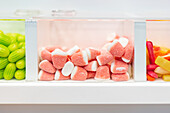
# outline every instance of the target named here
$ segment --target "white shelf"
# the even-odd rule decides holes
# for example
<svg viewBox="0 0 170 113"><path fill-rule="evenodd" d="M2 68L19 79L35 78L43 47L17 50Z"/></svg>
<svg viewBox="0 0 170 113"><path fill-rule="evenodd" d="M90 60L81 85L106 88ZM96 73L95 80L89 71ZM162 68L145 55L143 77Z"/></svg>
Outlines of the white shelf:
<svg viewBox="0 0 170 113"><path fill-rule="evenodd" d="M11 83L4 82L3 84L1 80L0 87L1 94L0 99L0 104L170 104L170 97L169 99L170 91L170 83L166 82L157 81L155 82L135 82L131 81L127 82L115 82L108 81L108 83L90 83L91 82L95 82L93 81L86 81L89 82L89 83L79 82L74 83L70 83L70 81L66 81L69 83L58 82L54 81L55 82L36 82L14 81Z"/></svg>

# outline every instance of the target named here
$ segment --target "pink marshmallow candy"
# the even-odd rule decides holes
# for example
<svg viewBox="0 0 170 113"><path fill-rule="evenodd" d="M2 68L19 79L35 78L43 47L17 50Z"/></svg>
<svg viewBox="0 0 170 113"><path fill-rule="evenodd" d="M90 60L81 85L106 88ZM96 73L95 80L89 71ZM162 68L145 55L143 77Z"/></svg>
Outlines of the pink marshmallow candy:
<svg viewBox="0 0 170 113"><path fill-rule="evenodd" d="M86 47L86 52L88 56L88 60L93 60L97 58L95 57L101 54L101 52L99 50L91 47L87 48Z"/></svg>
<svg viewBox="0 0 170 113"><path fill-rule="evenodd" d="M62 69L63 68L65 63L66 63L67 59L67 55L66 52L63 51L59 49L55 49L52 53L52 60L54 67L58 69Z"/></svg>
<svg viewBox="0 0 170 113"><path fill-rule="evenodd" d="M72 72L71 77L72 80L82 81L86 80L87 76L87 72L84 68L77 66L75 66Z"/></svg>
<svg viewBox="0 0 170 113"><path fill-rule="evenodd" d="M111 65L111 69L110 69L112 73L126 73L128 70L128 64L120 60L115 59L112 63Z"/></svg>
<svg viewBox="0 0 170 113"><path fill-rule="evenodd" d="M70 78L70 76L64 76L61 72L61 70L57 70L55 74L55 78L53 79L58 80L69 80Z"/></svg>
<svg viewBox="0 0 170 113"><path fill-rule="evenodd" d="M98 67L97 61L93 61L89 62L87 66L84 67L84 69L86 69L88 71L96 71Z"/></svg>
<svg viewBox="0 0 170 113"><path fill-rule="evenodd" d="M72 55L77 52L81 50L80 49L76 44L75 46L67 51L67 55L71 56Z"/></svg>
<svg viewBox="0 0 170 113"><path fill-rule="evenodd" d="M128 81L129 79L130 78L128 73L126 72L127 73L119 74L114 74L114 72L111 76L112 80L115 81Z"/></svg>
<svg viewBox="0 0 170 113"><path fill-rule="evenodd" d="M55 74L49 73L42 70L39 72L39 73L38 77L40 81L50 81L54 80L54 78Z"/></svg>
<svg viewBox="0 0 170 113"><path fill-rule="evenodd" d="M115 57L122 57L122 56L124 53L124 48L121 44L116 38L108 47L108 51Z"/></svg>
<svg viewBox="0 0 170 113"><path fill-rule="evenodd" d="M79 66L84 66L88 64L88 57L85 51L81 51L77 53L74 53L71 57L71 61L72 61L74 65Z"/></svg>
<svg viewBox="0 0 170 113"><path fill-rule="evenodd" d="M118 41L123 47L124 48L128 45L129 41L128 37L123 36L119 38Z"/></svg>
<svg viewBox="0 0 170 113"><path fill-rule="evenodd" d="M131 76L131 70L127 68L129 64L130 66L134 55L134 48L133 43L131 39L125 36L120 36L116 33L114 32L110 34L109 34L106 40L107 41L103 41L103 45L104 45L100 50L95 48L90 47L84 48L80 48L76 45L71 48L61 47L57 45L48 46L43 48L40 52L40 57L42 61L39 64L40 71L38 75L39 80L45 81L60 80L70 80L68 79L79 81L83 81L87 79L104 80L108 80L112 79L114 81L125 81L129 80L129 73ZM81 46L84 47L84 45Z"/></svg>
<svg viewBox="0 0 170 113"><path fill-rule="evenodd" d="M110 79L110 75L109 68L108 66L99 66L97 69L95 77L96 80L109 80Z"/></svg>
<svg viewBox="0 0 170 113"><path fill-rule="evenodd" d="M74 64L70 61L68 61L68 63L67 61L62 69L62 71L61 71L64 76L69 76L72 72L74 68Z"/></svg>
<svg viewBox="0 0 170 113"><path fill-rule="evenodd" d="M134 50L134 48L132 44L130 42L125 49L125 53L122 57L122 60L127 63L131 62L133 56Z"/></svg>
<svg viewBox="0 0 170 113"><path fill-rule="evenodd" d="M112 54L111 54L105 50L102 50L100 55L96 57L97 60L99 65L102 66L100 65L104 65L110 62L110 60L111 62L113 58Z"/></svg>
<svg viewBox="0 0 170 113"><path fill-rule="evenodd" d="M51 53L47 50L44 48L43 47L41 51L40 49L40 59L45 60L47 60L51 62L52 60Z"/></svg>
<svg viewBox="0 0 170 113"><path fill-rule="evenodd" d="M49 73L55 73L56 70L55 67L51 64L52 63L47 60L44 60L40 62L39 67L41 69Z"/></svg>

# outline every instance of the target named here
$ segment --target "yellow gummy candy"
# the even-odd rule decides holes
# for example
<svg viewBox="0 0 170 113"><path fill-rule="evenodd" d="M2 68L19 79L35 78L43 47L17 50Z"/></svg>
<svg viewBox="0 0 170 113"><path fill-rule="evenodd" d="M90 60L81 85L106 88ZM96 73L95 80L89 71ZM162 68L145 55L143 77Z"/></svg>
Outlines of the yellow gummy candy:
<svg viewBox="0 0 170 113"><path fill-rule="evenodd" d="M160 56L159 55L155 61L155 63L164 69L168 71L170 71L170 61L167 60Z"/></svg>
<svg viewBox="0 0 170 113"><path fill-rule="evenodd" d="M154 71L155 73L163 75L168 74L170 74L170 72L165 70L166 69L160 68L162 67L157 67Z"/></svg>
<svg viewBox="0 0 170 113"><path fill-rule="evenodd" d="M169 49L170 48L162 47L161 48L160 52L164 55L168 53Z"/></svg>
<svg viewBox="0 0 170 113"><path fill-rule="evenodd" d="M163 75L163 77L162 77L164 81L170 81L170 75Z"/></svg>

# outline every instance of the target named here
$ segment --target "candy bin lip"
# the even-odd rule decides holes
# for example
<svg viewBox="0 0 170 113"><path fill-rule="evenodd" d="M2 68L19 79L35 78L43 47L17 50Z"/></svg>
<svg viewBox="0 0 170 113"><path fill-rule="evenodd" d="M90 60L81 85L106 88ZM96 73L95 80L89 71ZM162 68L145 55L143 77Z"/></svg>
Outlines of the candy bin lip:
<svg viewBox="0 0 170 113"><path fill-rule="evenodd" d="M19 68L22 69L26 69L26 60L25 60L26 55L23 55L27 49L24 48L26 48L25 45L25 19L17 18L13 19L15 18L9 18L7 19L0 19L0 30L2 30L4 35L6 35L10 41L11 42L7 45L5 45L10 51L10 53L8 57L11 56L10 61L15 63L15 65L17 61L18 62L16 66L15 66L18 70ZM25 75L26 71L22 72L22 76L19 75L20 70L16 75L18 79L23 79L21 80L17 80L15 77L15 73L17 70L11 75L13 76L12 79L8 80L2 79L0 79L0 82L8 82L6 83L13 82L25 82L27 77L27 75ZM21 58L19 57L20 56L19 53L11 55L13 53L17 53L14 51L20 50L18 49L22 50L20 52L22 51L21 56L25 56ZM8 71L7 70L6 68L6 72L4 71L6 73L5 76L7 76ZM23 59L24 57L24 60L23 60L20 62L21 59ZM11 46L10 45L11 45L14 44L16 45ZM5 43L1 43L2 45ZM15 47L15 49L11 49L13 48ZM18 59L18 60L16 59L17 57ZM4 78L8 79L6 77ZM10 47L9 49L9 45L10 46ZM16 60L13 59L15 58ZM9 61L9 58L8 59ZM5 68L4 69L5 71Z"/></svg>
<svg viewBox="0 0 170 113"><path fill-rule="evenodd" d="M111 19L38 19L37 22L37 44L38 54L39 54L41 49L44 48L48 47L48 48L50 51L55 48L52 47L60 47L55 49L60 49L67 54L67 51L75 46L76 46L77 50L75 48L75 53L82 52L82 62L84 59L84 64L80 64L80 65L72 63L76 66L86 66L87 64L87 58L90 58L91 52L90 54L88 50L88 52L86 56L84 52L87 52L86 48L91 47L96 49L100 49L107 43L111 43L111 41L107 41L107 37L111 34L114 33L115 36L117 36L116 38L120 38L117 35L119 35L121 39L120 44L123 50L126 47L128 42L131 42L133 46L134 44L134 21L132 20L127 20L119 19L121 20ZM68 80L64 81L54 81L57 82L80 82L82 81L74 81ZM72 56L76 56L74 54L72 55L68 55L68 61L72 61ZM82 82L84 83L85 83L89 81L95 82L95 80L86 80ZM38 63L42 60L38 55ZM112 62L109 58L106 64ZM88 61L97 60L93 58L94 56ZM125 40L128 36L129 41ZM50 45L53 49L49 49ZM128 60L127 63L131 62L133 62ZM99 55L101 53L94 53ZM123 56L124 51L120 56L122 55ZM64 63L67 62L64 59ZM114 31L117 34L115 35ZM78 49L79 47L80 49L79 51ZM112 80L109 81L113 82ZM53 54L50 55L53 56Z"/></svg>

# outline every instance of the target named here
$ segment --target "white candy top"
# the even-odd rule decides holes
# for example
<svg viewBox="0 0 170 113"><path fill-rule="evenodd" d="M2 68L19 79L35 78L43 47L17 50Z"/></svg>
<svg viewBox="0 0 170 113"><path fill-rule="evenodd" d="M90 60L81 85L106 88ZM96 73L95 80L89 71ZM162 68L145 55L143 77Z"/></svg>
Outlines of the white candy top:
<svg viewBox="0 0 170 113"><path fill-rule="evenodd" d="M59 49L55 49L52 53L52 55L60 55L67 56L67 53Z"/></svg>

